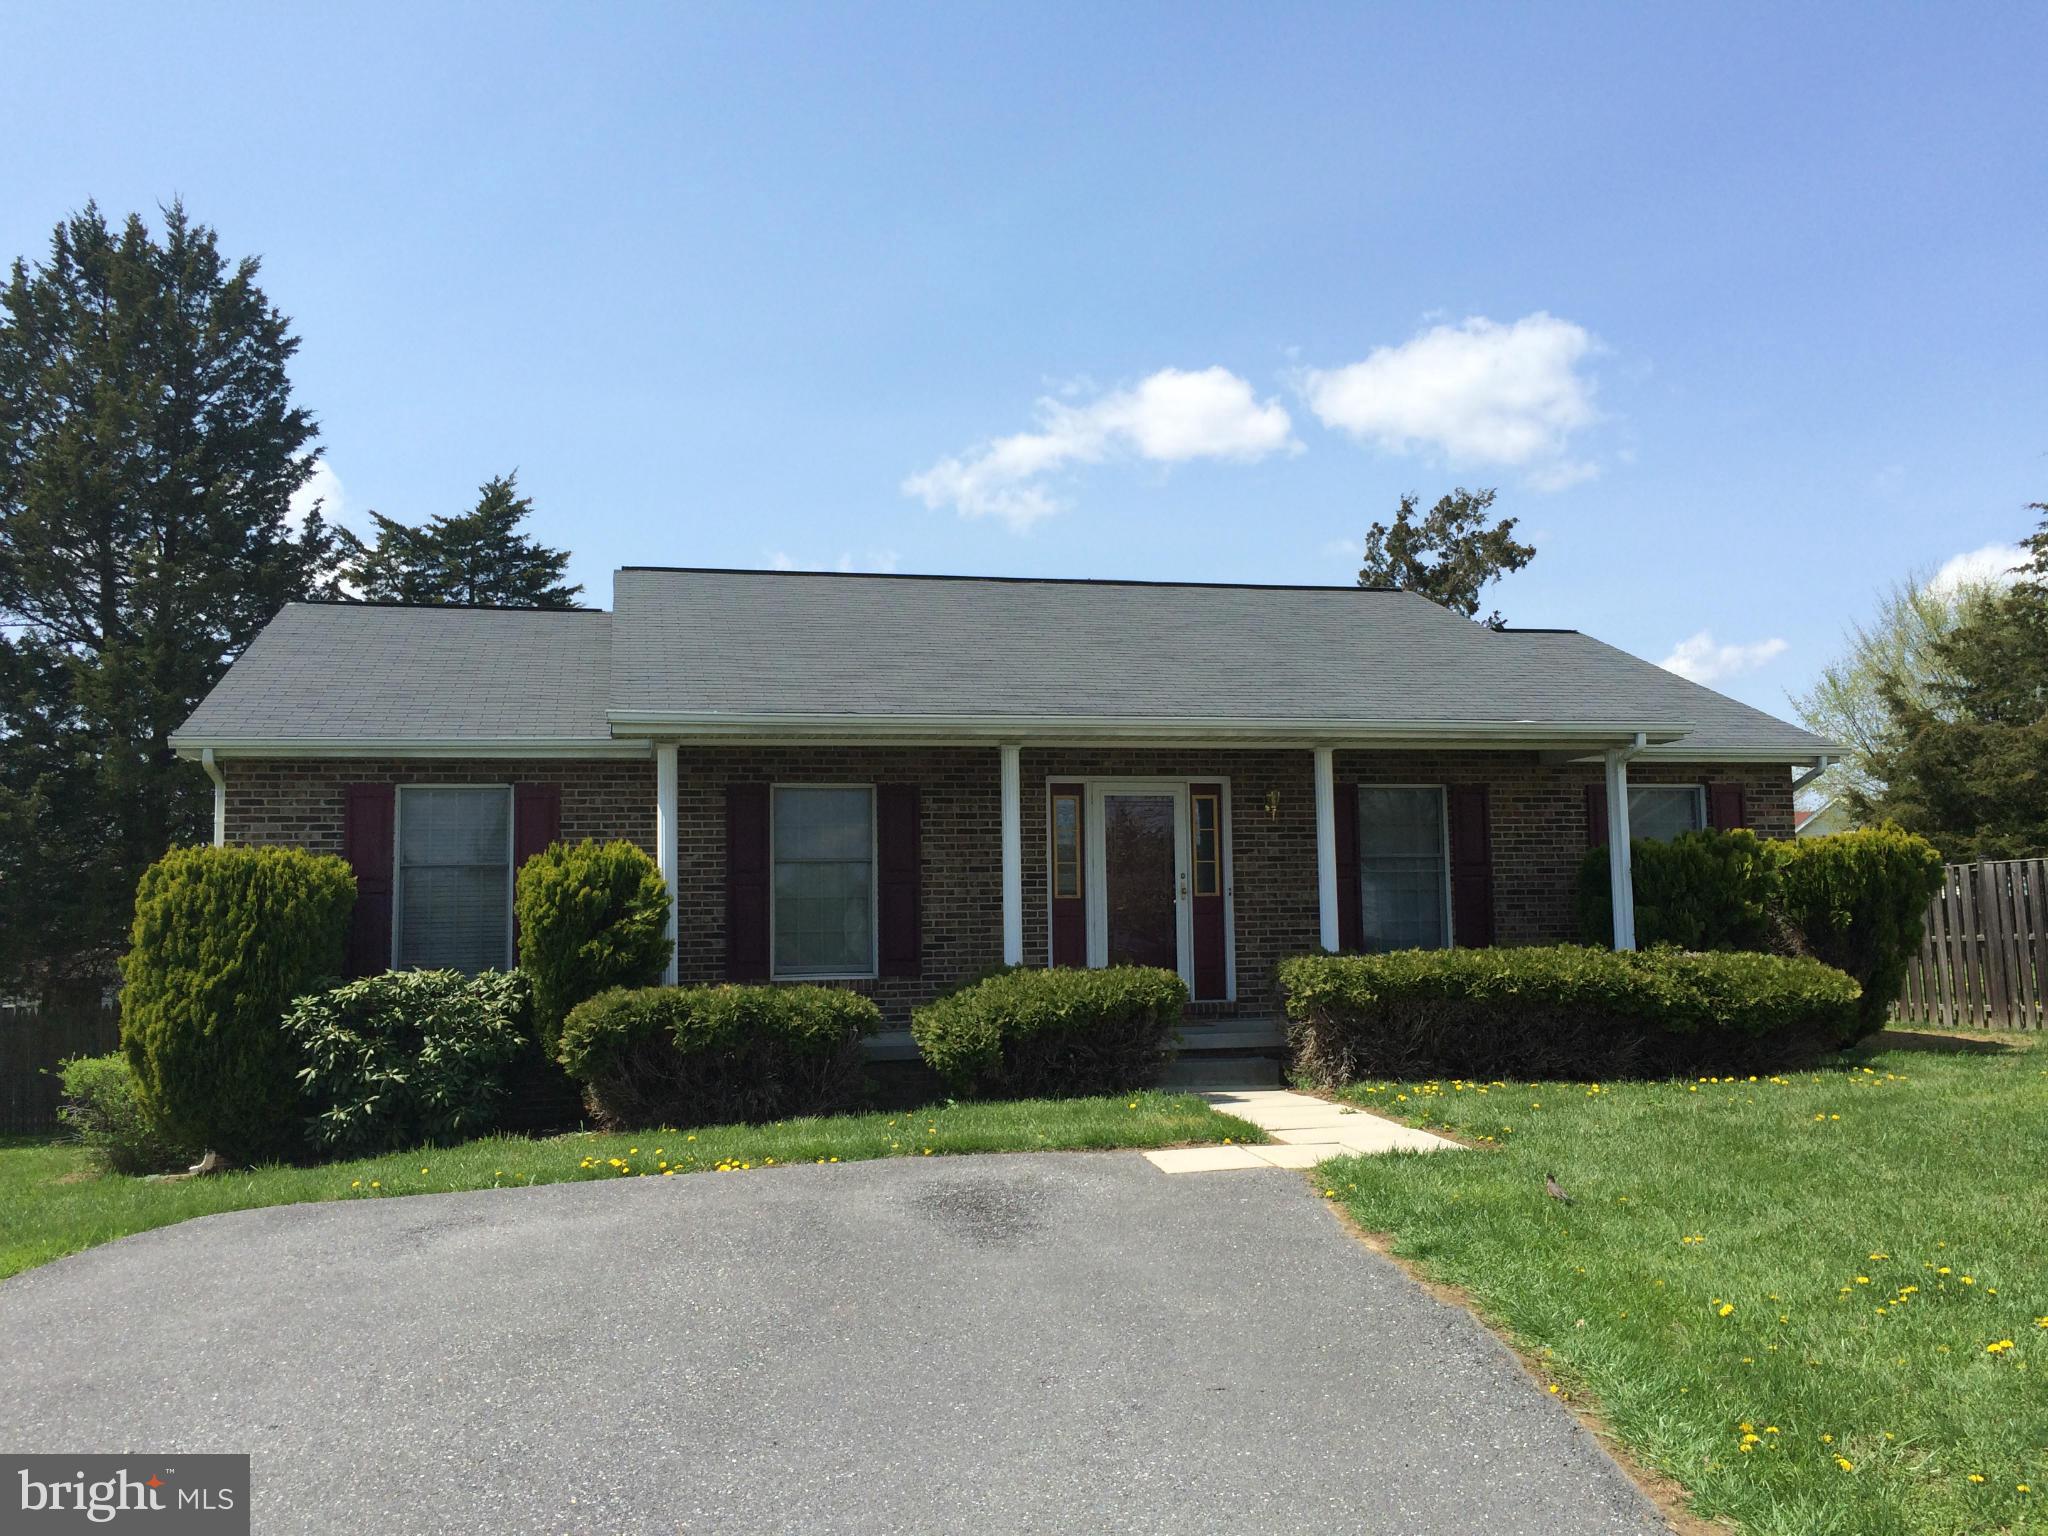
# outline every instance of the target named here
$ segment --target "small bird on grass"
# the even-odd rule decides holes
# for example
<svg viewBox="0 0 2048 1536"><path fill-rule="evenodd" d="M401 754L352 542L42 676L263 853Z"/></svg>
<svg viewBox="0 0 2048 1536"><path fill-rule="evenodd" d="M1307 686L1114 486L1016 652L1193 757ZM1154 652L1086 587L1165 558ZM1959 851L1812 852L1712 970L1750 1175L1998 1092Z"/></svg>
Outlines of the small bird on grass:
<svg viewBox="0 0 2048 1536"><path fill-rule="evenodd" d="M1544 1180L1545 1191L1552 1198L1566 1205L1575 1203L1573 1199L1556 1180L1554 1174L1546 1174Z"/></svg>

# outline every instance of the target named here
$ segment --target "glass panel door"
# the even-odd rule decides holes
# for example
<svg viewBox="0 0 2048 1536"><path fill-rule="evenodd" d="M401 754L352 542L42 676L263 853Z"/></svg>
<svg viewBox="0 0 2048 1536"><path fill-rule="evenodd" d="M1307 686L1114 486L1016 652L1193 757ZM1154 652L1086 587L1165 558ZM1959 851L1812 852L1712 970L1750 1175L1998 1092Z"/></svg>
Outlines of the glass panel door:
<svg viewBox="0 0 2048 1536"><path fill-rule="evenodd" d="M1169 793L1107 793L1103 797L1102 833L1106 894L1107 963L1146 965L1179 971L1179 914L1177 896L1177 796Z"/></svg>

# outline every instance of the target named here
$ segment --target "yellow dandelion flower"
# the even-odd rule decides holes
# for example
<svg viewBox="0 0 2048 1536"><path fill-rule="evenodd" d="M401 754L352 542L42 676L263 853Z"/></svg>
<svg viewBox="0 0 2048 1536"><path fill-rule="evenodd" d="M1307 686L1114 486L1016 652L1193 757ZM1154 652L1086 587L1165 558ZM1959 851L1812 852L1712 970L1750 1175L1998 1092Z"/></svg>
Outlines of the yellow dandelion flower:
<svg viewBox="0 0 2048 1536"><path fill-rule="evenodd" d="M1735 1309L1731 1303L1722 1303L1718 1309L1718 1316L1725 1318L1731 1315Z"/></svg>
<svg viewBox="0 0 2048 1536"><path fill-rule="evenodd" d="M1974 1484L1982 1484L1985 1480L1983 1474L1973 1473L1968 1476L1968 1481Z"/></svg>
<svg viewBox="0 0 2048 1536"><path fill-rule="evenodd" d="M1855 1466L1846 1458L1838 1455L1834 1458L1841 1471L1846 1472L1853 1472Z"/></svg>

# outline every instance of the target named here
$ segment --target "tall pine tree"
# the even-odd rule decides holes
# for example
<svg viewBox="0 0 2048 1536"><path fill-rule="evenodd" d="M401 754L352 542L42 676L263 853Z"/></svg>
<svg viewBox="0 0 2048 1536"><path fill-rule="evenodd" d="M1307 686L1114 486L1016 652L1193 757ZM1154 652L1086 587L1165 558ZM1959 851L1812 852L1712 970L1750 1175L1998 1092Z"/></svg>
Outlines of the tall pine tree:
<svg viewBox="0 0 2048 1536"><path fill-rule="evenodd" d="M96 989L123 942L138 874L169 845L204 835L210 792L202 771L173 757L167 738L259 628L287 600L327 589L334 561L332 536L315 512L296 530L286 516L292 496L313 473L314 418L292 401L286 366L298 347L286 320L256 284L257 261L223 257L213 231L190 221L180 204L165 210L160 241L138 215L115 228L91 205L56 227L45 260L15 260L0 300L0 989L45 993Z"/></svg>
<svg viewBox="0 0 2048 1536"><path fill-rule="evenodd" d="M532 498L517 495L516 472L485 481L473 510L456 516L436 516L416 528L372 511L376 532L375 544L366 544L345 529L338 534L344 553L343 583L363 600L431 605L458 604L552 609L574 609L582 586L563 584L569 553L548 548L518 530L532 511Z"/></svg>

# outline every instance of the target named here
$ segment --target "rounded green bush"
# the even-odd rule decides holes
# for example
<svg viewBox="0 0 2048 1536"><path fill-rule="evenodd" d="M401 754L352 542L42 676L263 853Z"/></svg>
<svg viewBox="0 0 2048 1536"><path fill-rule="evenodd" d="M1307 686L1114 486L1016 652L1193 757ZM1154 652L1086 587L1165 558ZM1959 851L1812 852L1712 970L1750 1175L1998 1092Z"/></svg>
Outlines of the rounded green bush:
<svg viewBox="0 0 2048 1536"><path fill-rule="evenodd" d="M1575 1078L1667 1075L1702 1070L1754 1070L1806 1060L1850 1042L1856 1033L1860 991L1852 977L1813 959L1746 952L1691 953L1670 949L1634 952L1564 945L1526 948L1414 950L1364 956L1316 955L1285 960L1279 970L1296 1070L1320 1086L1339 1086L1362 1077Z"/></svg>
<svg viewBox="0 0 2048 1536"><path fill-rule="evenodd" d="M1775 870L1770 846L1749 830L1688 831L1667 842L1635 840L1630 850L1638 945L1645 948L1668 944L1690 950L1762 949L1768 945ZM1579 866L1576 913L1580 937L1588 946L1612 943L1612 890L1607 846L1590 849Z"/></svg>
<svg viewBox="0 0 2048 1536"><path fill-rule="evenodd" d="M1156 1081L1170 1058L1189 992L1173 971L1147 967L1113 967L1102 969L1014 969L975 982L914 1012L911 1032L924 1061L961 1097L1022 1097L1105 1094L1147 1086Z"/></svg>
<svg viewBox="0 0 2048 1536"><path fill-rule="evenodd" d="M1793 947L1853 976L1863 987L1857 1037L1882 1029L1901 989L1909 962L1922 941L1926 908L1946 877L1941 855L1929 841L1891 825L1776 844L1776 901L1787 922Z"/></svg>
<svg viewBox="0 0 2048 1536"><path fill-rule="evenodd" d="M557 843L529 859L517 874L515 908L519 926L519 966L532 983L534 1023L545 1055L554 1057L559 1047L563 1020L574 1006L609 988L645 986L660 980L669 960L667 888L653 859L625 839L601 843L586 839L574 845Z"/></svg>
<svg viewBox="0 0 2048 1536"><path fill-rule="evenodd" d="M143 1174L169 1171L192 1163L197 1155L171 1138L143 1098L132 1067L125 1055L116 1052L96 1057L78 1057L64 1061L59 1068L64 1102L58 1108L58 1119L107 1171L120 1174Z"/></svg>
<svg viewBox="0 0 2048 1536"><path fill-rule="evenodd" d="M295 1053L278 1024L291 999L341 971L346 928L355 893L354 877L344 860L291 848L206 848L175 848L147 870L139 881L130 950L123 958L121 1042L150 1110L175 1139L242 1163L289 1156L300 1146Z"/></svg>
<svg viewBox="0 0 2048 1536"><path fill-rule="evenodd" d="M298 998L280 1025L304 1063L298 1073L308 1141L328 1157L359 1156L471 1138L496 1130L513 1063L530 1048L528 981L519 973L485 972L473 978L451 970L389 972Z"/></svg>
<svg viewBox="0 0 2048 1536"><path fill-rule="evenodd" d="M584 1084L586 1105L600 1125L618 1129L766 1120L845 1109L859 1096L863 1065L860 1041L882 1024L874 1001L844 989L812 985L719 985L676 988L613 989L572 1008L561 1032L560 1060L570 1076Z"/></svg>

